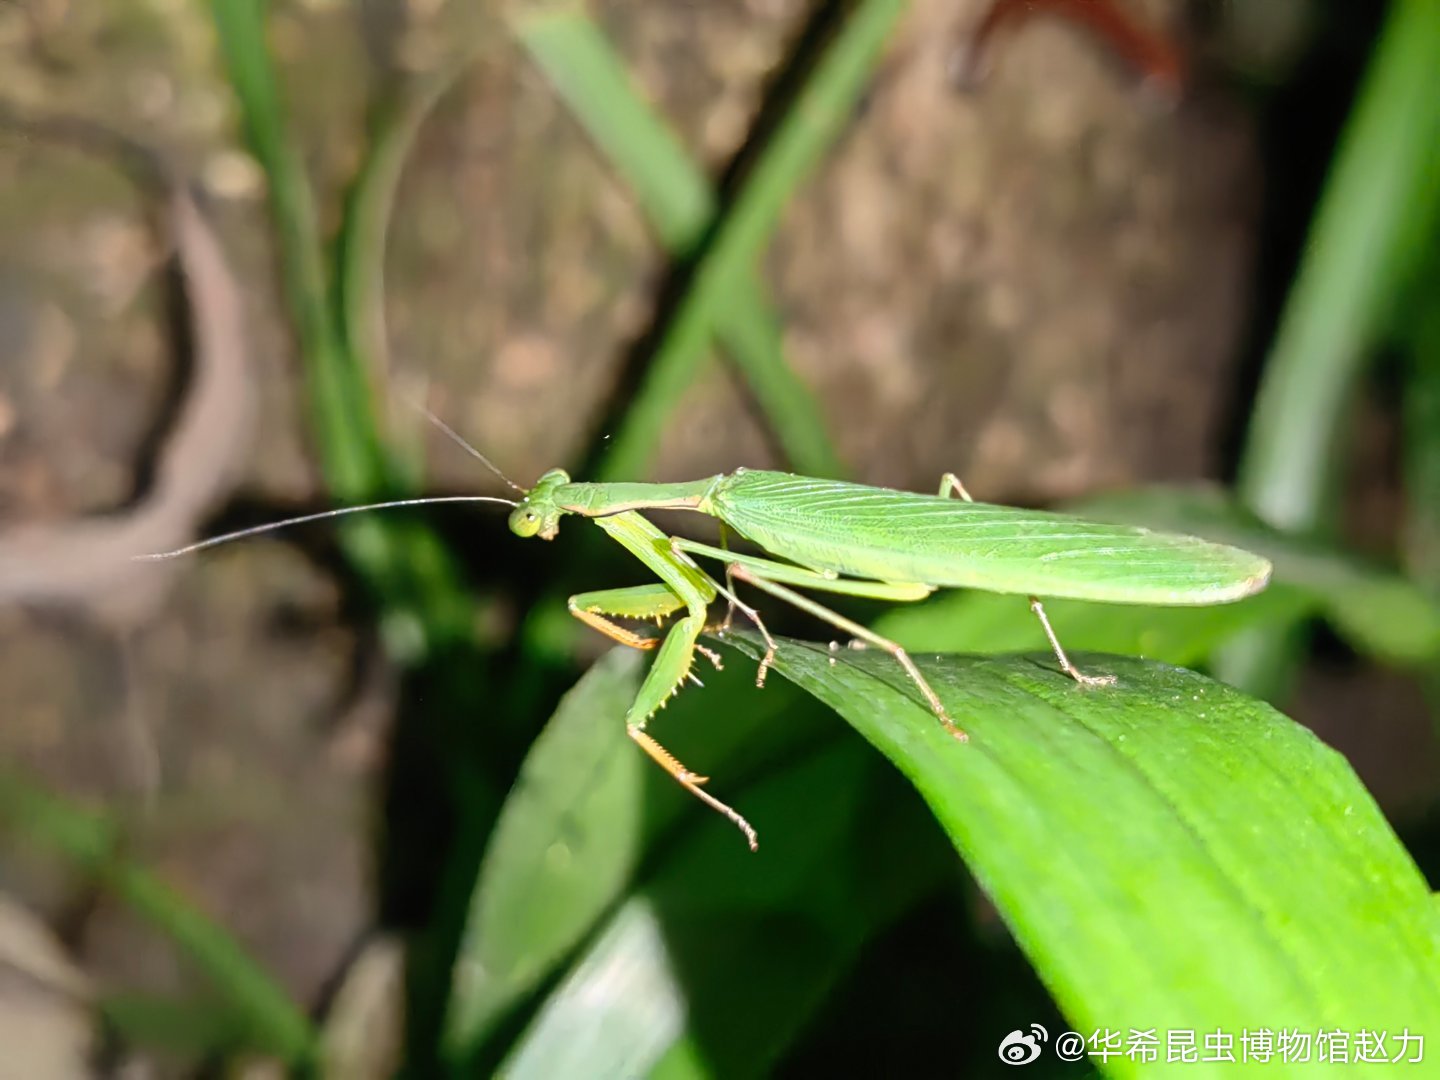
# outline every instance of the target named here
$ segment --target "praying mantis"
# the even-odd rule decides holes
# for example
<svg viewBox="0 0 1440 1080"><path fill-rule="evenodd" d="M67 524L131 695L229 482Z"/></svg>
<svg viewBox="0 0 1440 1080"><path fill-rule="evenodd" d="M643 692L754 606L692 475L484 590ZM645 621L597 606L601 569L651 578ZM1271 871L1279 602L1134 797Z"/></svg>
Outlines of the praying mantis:
<svg viewBox="0 0 1440 1080"><path fill-rule="evenodd" d="M703 788L708 778L686 768L647 731L647 723L690 678L697 653L719 667L720 656L700 643L711 605L722 595L731 606L722 630L737 610L753 623L766 644L756 681L762 687L777 648L758 611L735 594L735 583L744 583L826 621L857 640L893 655L943 729L961 743L968 738L903 647L795 590L802 589L897 602L919 601L940 588L970 588L1027 596L1062 670L1085 689L1113 684L1115 676L1084 674L1071 663L1049 622L1040 597L1163 606L1203 606L1236 601L1260 591L1269 581L1272 566L1261 555L1195 538L1045 512L975 502L954 474L945 474L936 496L748 468L684 483L576 482L562 469L550 469L529 490L516 485L434 416L430 418L521 495L518 501L481 495L420 498L341 508L219 536L173 551L140 558L168 558L288 525L368 510L448 502L490 502L512 506L508 527L520 538L554 539L566 514L590 519L655 574L658 583L577 594L567 602L575 618L624 645L657 653L624 720L629 737L688 791L734 823L756 851L758 835L742 815ZM749 540L770 557L759 557L667 534L643 515L650 510L683 510L711 516L727 529ZM684 611L661 637L644 635L615 620L663 619ZM724 585L702 567L698 557L724 566Z"/></svg>

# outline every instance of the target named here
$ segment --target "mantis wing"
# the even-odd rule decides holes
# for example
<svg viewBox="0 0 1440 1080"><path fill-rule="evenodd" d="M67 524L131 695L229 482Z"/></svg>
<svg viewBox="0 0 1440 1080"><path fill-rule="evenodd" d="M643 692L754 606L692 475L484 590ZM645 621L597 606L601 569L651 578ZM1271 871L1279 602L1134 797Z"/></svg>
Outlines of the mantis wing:
<svg viewBox="0 0 1440 1080"><path fill-rule="evenodd" d="M1070 516L759 470L740 470L718 482L710 494L708 510L772 554L809 567L882 582L908 582L1038 596L1165 606L1207 605L1235 601L1263 589L1272 570L1267 559L1243 550L1182 535L1154 532L1140 527L1092 522Z"/></svg>

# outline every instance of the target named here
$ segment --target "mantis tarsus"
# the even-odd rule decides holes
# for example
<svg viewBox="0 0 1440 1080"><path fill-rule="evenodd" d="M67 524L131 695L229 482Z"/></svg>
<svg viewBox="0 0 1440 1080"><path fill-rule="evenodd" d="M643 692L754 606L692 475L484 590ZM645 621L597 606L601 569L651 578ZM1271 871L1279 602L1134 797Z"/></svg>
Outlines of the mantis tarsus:
<svg viewBox="0 0 1440 1080"><path fill-rule="evenodd" d="M655 573L660 583L577 594L568 600L571 614L622 644L658 653L625 718L629 736L685 788L733 822L756 850L756 832L738 812L702 789L707 778L690 771L646 731L647 722L690 677L697 651L719 666L719 657L699 643L710 605L721 596L754 623L767 645L756 679L762 686L776 646L757 611L734 594L733 582L745 582L894 655L946 731L961 742L967 738L903 648L790 587L900 602L921 600L939 588L973 588L1027 596L1062 669L1081 686L1108 685L1115 677L1083 674L1071 663L1045 615L1040 596L1147 605L1208 605L1236 601L1264 589L1272 570L1267 560L1250 552L1189 537L975 502L953 474L945 475L936 496L744 468L728 473L682 483L576 483L560 468L547 472L516 501L483 496L451 496L342 508L218 537L150 558L167 558L283 526L365 510L439 502L498 502L513 506L508 525L517 536L553 539L567 513L589 518ZM660 509L706 513L776 558L759 557L668 535L640 513ZM613 620L662 618L684 611L661 638L640 634ZM695 557L717 560L725 566L724 586L702 568Z"/></svg>

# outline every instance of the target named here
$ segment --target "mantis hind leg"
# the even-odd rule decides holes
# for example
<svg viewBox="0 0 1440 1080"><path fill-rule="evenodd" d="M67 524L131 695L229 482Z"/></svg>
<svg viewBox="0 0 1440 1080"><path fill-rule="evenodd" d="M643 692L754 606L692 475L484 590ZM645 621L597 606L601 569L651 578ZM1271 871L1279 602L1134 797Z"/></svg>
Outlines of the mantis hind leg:
<svg viewBox="0 0 1440 1080"><path fill-rule="evenodd" d="M902 646L888 639L805 596L767 578L760 572L742 564L735 564L731 567L734 576L831 624L855 637L887 651L898 661L906 673L921 691L931 709L949 734L962 742L969 737L951 719L939 697L918 669Z"/></svg>
<svg viewBox="0 0 1440 1080"><path fill-rule="evenodd" d="M1059 641L1052 627L1039 598L1032 596L1029 599L1031 610L1038 618L1062 670L1082 686L1098 686L1113 685L1116 681L1116 675L1105 675L1097 676L1085 674L1073 665Z"/></svg>
<svg viewBox="0 0 1440 1080"><path fill-rule="evenodd" d="M917 601L934 592L933 587L917 583L880 582L839 578L802 567L730 552L725 549L681 538L671 538L671 550L691 567L696 565L690 554L699 554L725 562L727 586L718 590L756 626L766 643L767 649L757 671L757 686L763 687L767 671L773 663L777 646L756 611L738 599L732 588L740 567L748 568L770 583L784 582L818 590L843 593L848 595L900 602Z"/></svg>
<svg viewBox="0 0 1440 1080"><path fill-rule="evenodd" d="M1083 673L1070 661L1051 625L1040 598L1033 596L1028 597L1031 610L1037 617L1062 670L1082 686L1092 686L1113 685L1117 679L1114 675L1094 676ZM974 501L955 473L946 473L942 478L938 495L945 497L954 493L967 502Z"/></svg>

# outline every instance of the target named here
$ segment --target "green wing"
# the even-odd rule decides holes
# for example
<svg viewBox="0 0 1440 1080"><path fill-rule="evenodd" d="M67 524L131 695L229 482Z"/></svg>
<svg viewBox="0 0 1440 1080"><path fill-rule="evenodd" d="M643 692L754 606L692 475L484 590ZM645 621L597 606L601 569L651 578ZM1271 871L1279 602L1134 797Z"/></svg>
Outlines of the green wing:
<svg viewBox="0 0 1440 1080"><path fill-rule="evenodd" d="M716 484L707 509L770 553L808 567L866 579L1133 604L1204 605L1234 601L1263 589L1272 569L1265 558L1237 548L1131 526L1104 524L1062 515L759 470L740 470Z"/></svg>

